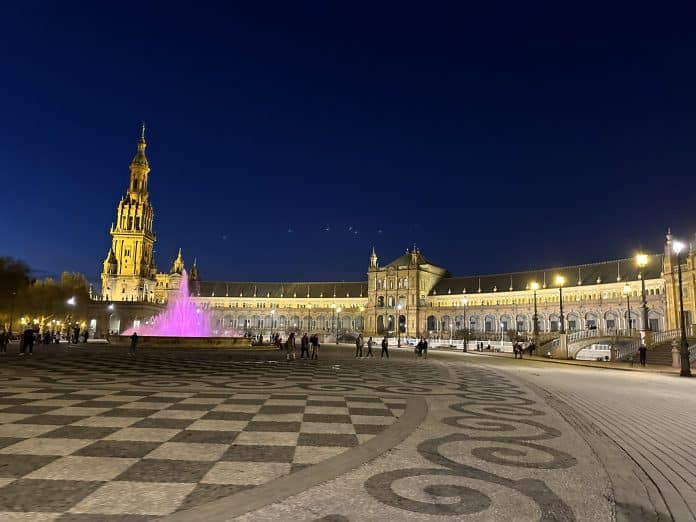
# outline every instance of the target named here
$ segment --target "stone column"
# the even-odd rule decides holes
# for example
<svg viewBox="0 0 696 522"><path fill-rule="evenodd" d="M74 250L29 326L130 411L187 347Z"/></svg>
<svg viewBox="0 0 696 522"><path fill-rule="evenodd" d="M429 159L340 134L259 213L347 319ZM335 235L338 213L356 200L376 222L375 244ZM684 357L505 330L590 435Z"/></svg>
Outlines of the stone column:
<svg viewBox="0 0 696 522"><path fill-rule="evenodd" d="M671 352L672 356L672 368L681 368L680 347L679 349L680 339L672 339L672 348Z"/></svg>

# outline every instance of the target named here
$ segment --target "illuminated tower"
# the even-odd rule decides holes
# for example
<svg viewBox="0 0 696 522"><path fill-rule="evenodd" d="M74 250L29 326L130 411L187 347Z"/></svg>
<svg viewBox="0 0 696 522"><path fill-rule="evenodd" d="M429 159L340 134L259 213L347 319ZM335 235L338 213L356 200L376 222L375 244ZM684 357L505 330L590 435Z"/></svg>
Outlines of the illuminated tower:
<svg viewBox="0 0 696 522"><path fill-rule="evenodd" d="M130 182L126 194L118 203L116 223L111 226L112 245L105 260L102 275L102 297L107 300L124 301L150 301L154 295L156 269L153 256L153 247L156 239L152 229L154 212L150 203L147 187L150 168L146 156L145 125L143 124L137 146L137 151L130 165Z"/></svg>

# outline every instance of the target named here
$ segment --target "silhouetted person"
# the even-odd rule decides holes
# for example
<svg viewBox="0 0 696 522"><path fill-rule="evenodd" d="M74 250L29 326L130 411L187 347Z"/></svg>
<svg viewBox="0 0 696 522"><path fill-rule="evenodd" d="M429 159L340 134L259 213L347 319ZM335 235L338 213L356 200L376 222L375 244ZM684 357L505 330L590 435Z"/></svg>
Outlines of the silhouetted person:
<svg viewBox="0 0 696 522"><path fill-rule="evenodd" d="M639 348L639 355L640 365L644 367L646 366L646 361L647 349L645 345L641 344Z"/></svg>
<svg viewBox="0 0 696 522"><path fill-rule="evenodd" d="M129 355L134 356L135 356L136 352L136 348L138 341L138 336L136 332L134 332L130 337L131 340L129 350Z"/></svg>
<svg viewBox="0 0 696 522"><path fill-rule="evenodd" d="M0 353L6 353L6 349L9 339L9 335L4 328L0 328Z"/></svg>
<svg viewBox="0 0 696 522"><path fill-rule="evenodd" d="M389 358L388 345L388 341L386 336L385 336L382 341L381 346L381 358L382 358L386 355L387 358Z"/></svg>
<svg viewBox="0 0 696 522"><path fill-rule="evenodd" d="M372 347L373 343L373 338L370 336L367 342L367 346L368 350L366 356L367 357L373 357Z"/></svg>
<svg viewBox="0 0 696 522"><path fill-rule="evenodd" d="M22 346L21 350L20 355L24 355L27 350L30 355L33 354L34 336L34 332L31 328L27 328L23 333L22 340Z"/></svg>
<svg viewBox="0 0 696 522"><path fill-rule="evenodd" d="M311 338L310 340L312 348L311 359L318 359L318 355L319 341L318 334L315 333Z"/></svg>
<svg viewBox="0 0 696 522"><path fill-rule="evenodd" d="M358 358L358 357L362 358L363 356L363 339L362 334L359 334L356 340L356 353L355 357Z"/></svg>
<svg viewBox="0 0 696 522"><path fill-rule="evenodd" d="M304 358L305 352L307 356L308 359L310 357L309 350L309 343L310 345L309 339L307 333L306 333L302 336L301 341L301 358Z"/></svg>
<svg viewBox="0 0 696 522"><path fill-rule="evenodd" d="M296 346L295 339L295 334L293 331L289 336L286 344L287 348L287 360L294 360L295 358L295 350Z"/></svg>

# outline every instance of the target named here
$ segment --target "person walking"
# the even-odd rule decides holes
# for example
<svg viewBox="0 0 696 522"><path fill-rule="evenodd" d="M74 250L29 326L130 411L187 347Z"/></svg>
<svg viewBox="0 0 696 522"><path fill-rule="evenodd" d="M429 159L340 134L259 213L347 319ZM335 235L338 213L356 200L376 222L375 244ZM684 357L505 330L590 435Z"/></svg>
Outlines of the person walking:
<svg viewBox="0 0 696 522"><path fill-rule="evenodd" d="M372 336L370 336L367 342L367 346L368 350L366 356L367 357L373 357L372 347L373 343L373 339Z"/></svg>
<svg viewBox="0 0 696 522"><path fill-rule="evenodd" d="M639 348L639 358L640 364L643 368L644 367L646 366L646 362L647 348L644 344L641 344Z"/></svg>
<svg viewBox="0 0 696 522"><path fill-rule="evenodd" d="M362 358L363 356L363 346L364 344L362 334L359 334L356 340L356 353L355 357L358 358Z"/></svg>
<svg viewBox="0 0 696 522"><path fill-rule="evenodd" d="M424 358L427 359L428 348L428 344L427 340L423 339L422 340L423 344L422 346L422 350Z"/></svg>
<svg viewBox="0 0 696 522"><path fill-rule="evenodd" d="M305 352L306 354L308 359L310 358L309 347L310 342L309 341L308 334L306 333L305 332L301 339L301 354L300 358L304 358Z"/></svg>
<svg viewBox="0 0 696 522"><path fill-rule="evenodd" d="M385 335L381 343L381 358L382 358L386 355L387 358L389 358L388 343L387 337Z"/></svg>
<svg viewBox="0 0 696 522"><path fill-rule="evenodd" d="M295 358L295 350L296 346L295 339L295 333L291 332L289 336L286 344L287 346L287 360L294 360Z"/></svg>
<svg viewBox="0 0 696 522"><path fill-rule="evenodd" d="M135 357L136 352L136 348L138 341L138 336L136 332L134 332L130 337L131 340L129 350L129 354L131 357Z"/></svg>
<svg viewBox="0 0 696 522"><path fill-rule="evenodd" d="M24 355L28 350L28 354L31 355L33 354L34 336L34 332L31 328L27 328L23 333L22 340L22 345L20 355Z"/></svg>
<svg viewBox="0 0 696 522"><path fill-rule="evenodd" d="M315 333L309 340L309 341L312 346L312 354L311 359L319 359L319 336Z"/></svg>
<svg viewBox="0 0 696 522"><path fill-rule="evenodd" d="M318 359L318 355L319 341L318 334L314 333L310 340L312 348L311 357L311 359Z"/></svg>

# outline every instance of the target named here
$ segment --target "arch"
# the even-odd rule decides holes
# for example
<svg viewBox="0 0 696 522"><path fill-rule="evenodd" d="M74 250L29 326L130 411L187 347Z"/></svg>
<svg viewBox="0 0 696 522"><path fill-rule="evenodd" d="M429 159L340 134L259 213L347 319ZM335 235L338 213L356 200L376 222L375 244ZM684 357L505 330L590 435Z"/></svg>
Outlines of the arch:
<svg viewBox="0 0 696 522"><path fill-rule="evenodd" d="M649 310L648 315L648 323L652 331L659 331L663 329L664 322L664 318L663 314L659 311L652 309L654 310Z"/></svg>
<svg viewBox="0 0 696 522"><path fill-rule="evenodd" d="M254 314L251 318L250 327L253 328L260 328L261 324L261 320L259 316Z"/></svg>
<svg viewBox="0 0 696 522"><path fill-rule="evenodd" d="M385 330L384 317L383 315L379 315L377 318L377 333L382 334Z"/></svg>
<svg viewBox="0 0 696 522"><path fill-rule="evenodd" d="M528 325L528 321L527 316L522 314L518 314L516 317L515 323L515 327L518 332L525 332L529 330Z"/></svg>
<svg viewBox="0 0 696 522"><path fill-rule="evenodd" d="M435 331L436 329L436 321L435 316L431 315L430 314L427 318L426 323L426 330L431 331Z"/></svg>
<svg viewBox="0 0 696 522"><path fill-rule="evenodd" d="M441 325L441 330L445 331L449 331L450 330L452 325L450 317L446 315L442 317L440 325Z"/></svg>
<svg viewBox="0 0 696 522"><path fill-rule="evenodd" d="M342 315L341 318L341 326L340 324L341 329L346 330L352 330L352 319L353 318L348 315Z"/></svg>
<svg viewBox="0 0 696 522"><path fill-rule="evenodd" d="M472 331L481 331L481 320L479 316L477 315L472 315L468 317L469 329Z"/></svg>
<svg viewBox="0 0 696 522"><path fill-rule="evenodd" d="M580 330L582 326L581 324L581 320L578 314L574 312L569 312L566 317L566 328L569 332L574 331Z"/></svg>
<svg viewBox="0 0 696 522"><path fill-rule="evenodd" d="M456 315L454 319L454 326L455 330L460 330L466 328L466 326L464 323L464 319L463 315Z"/></svg>
<svg viewBox="0 0 696 522"><path fill-rule="evenodd" d="M606 330L610 331L615 330L619 328L619 315L614 311L607 311L604 315L604 321Z"/></svg>
<svg viewBox="0 0 696 522"><path fill-rule="evenodd" d="M250 327L249 326L248 320L246 316L244 315L239 315L237 319L237 327L245 330Z"/></svg>
<svg viewBox="0 0 696 522"><path fill-rule="evenodd" d="M378 296L377 299L377 307L384 307L385 305L385 300L384 296Z"/></svg>
<svg viewBox="0 0 696 522"><path fill-rule="evenodd" d="M549 315L548 320L548 327L549 331L554 332L556 332L560 330L560 315L557 313L553 313Z"/></svg>
<svg viewBox="0 0 696 522"><path fill-rule="evenodd" d="M506 331L514 329L514 328L511 317L507 314L502 314L499 321L501 330Z"/></svg>
<svg viewBox="0 0 696 522"><path fill-rule="evenodd" d="M300 326L300 317L296 315L290 319L290 324L287 326L292 329L299 328Z"/></svg>
<svg viewBox="0 0 696 522"><path fill-rule="evenodd" d="M498 326L497 321L495 316L489 314L485 316L484 321L484 332L493 332L497 331Z"/></svg>
<svg viewBox="0 0 696 522"><path fill-rule="evenodd" d="M315 320L315 327L320 330L324 330L327 329L326 326L326 319L323 315L319 315Z"/></svg>
<svg viewBox="0 0 696 522"><path fill-rule="evenodd" d="M387 306L390 307L394 307L395 305L395 297L393 296L388 296L387 299Z"/></svg>
<svg viewBox="0 0 696 522"><path fill-rule="evenodd" d="M286 316L282 315L278 317L278 326L281 330L282 329L286 328L287 324L287 320Z"/></svg>
<svg viewBox="0 0 696 522"><path fill-rule="evenodd" d="M599 327L599 321L598 314L594 312L589 312L585 314L585 325L587 329L595 329Z"/></svg>
<svg viewBox="0 0 696 522"><path fill-rule="evenodd" d="M395 330L395 317L391 314L387 316L386 321L386 330L390 332L394 332Z"/></svg>
<svg viewBox="0 0 696 522"><path fill-rule="evenodd" d="M364 317L360 316L357 316L355 320L355 329L358 331L363 331L364 329Z"/></svg>
<svg viewBox="0 0 696 522"><path fill-rule="evenodd" d="M302 328L306 330L307 330L311 329L312 325L311 318L308 314L307 316L303 317L302 322Z"/></svg>
<svg viewBox="0 0 696 522"><path fill-rule="evenodd" d="M406 319L405 315L399 315L398 322L398 328L400 333L402 334L406 332Z"/></svg>

